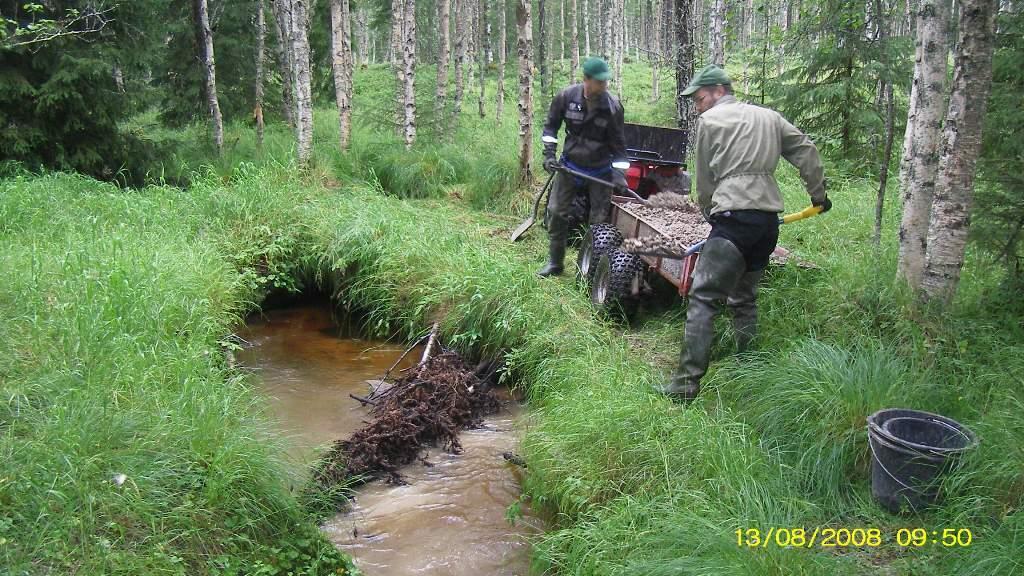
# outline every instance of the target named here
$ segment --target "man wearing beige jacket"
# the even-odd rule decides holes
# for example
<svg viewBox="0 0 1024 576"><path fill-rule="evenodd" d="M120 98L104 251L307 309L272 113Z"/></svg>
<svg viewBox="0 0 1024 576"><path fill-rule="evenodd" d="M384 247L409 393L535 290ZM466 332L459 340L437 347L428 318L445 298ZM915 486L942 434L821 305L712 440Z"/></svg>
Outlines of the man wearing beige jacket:
<svg viewBox="0 0 1024 576"><path fill-rule="evenodd" d="M713 228L699 258L689 298L684 340L679 366L668 384L659 388L660 392L678 400L689 402L699 394L701 379L707 371L714 334L714 321L723 302L732 310L737 349L742 352L748 348L757 331L757 286L777 243L779 228L778 214L783 211L783 201L774 173L781 157L798 168L814 206L821 206L823 213L832 207L826 193L821 157L812 141L774 110L739 102L732 94L731 82L724 70L712 65L698 72L683 92L684 96L692 97L699 115L696 136L696 184L699 206Z"/></svg>

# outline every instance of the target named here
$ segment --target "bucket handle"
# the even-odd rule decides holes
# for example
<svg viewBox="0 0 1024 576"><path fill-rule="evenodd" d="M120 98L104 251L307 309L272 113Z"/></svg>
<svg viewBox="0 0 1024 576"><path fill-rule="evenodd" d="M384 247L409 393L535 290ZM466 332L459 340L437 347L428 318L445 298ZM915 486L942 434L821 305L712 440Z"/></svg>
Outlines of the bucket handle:
<svg viewBox="0 0 1024 576"><path fill-rule="evenodd" d="M912 487L904 483L886 468L879 457L878 457L874 447L871 435L869 433L868 441L869 439L869 447L874 459L887 475L904 488L913 492L920 495L923 491Z"/></svg>

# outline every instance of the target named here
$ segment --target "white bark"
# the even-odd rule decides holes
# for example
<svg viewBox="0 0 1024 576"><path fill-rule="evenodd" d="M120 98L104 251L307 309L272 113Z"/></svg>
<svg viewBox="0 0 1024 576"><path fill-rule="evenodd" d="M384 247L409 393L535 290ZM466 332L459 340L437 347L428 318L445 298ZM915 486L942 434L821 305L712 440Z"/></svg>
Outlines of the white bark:
<svg viewBox="0 0 1024 576"><path fill-rule="evenodd" d="M499 125L502 121L504 104L504 93L505 87L504 83L506 63L507 43L507 6L504 0L496 0L499 7L499 60L496 101L496 118Z"/></svg>
<svg viewBox="0 0 1024 576"><path fill-rule="evenodd" d="M727 10L726 0L712 0L712 11L710 15L709 37L709 59L711 63L724 68L725 55L724 51Z"/></svg>
<svg viewBox="0 0 1024 576"><path fill-rule="evenodd" d="M287 123L294 130L296 126L294 86L295 88L293 55L292 51L291 12L290 0L273 0L272 5L277 36L276 48L279 68L282 78L282 95L284 115Z"/></svg>
<svg viewBox="0 0 1024 576"><path fill-rule="evenodd" d="M404 88L406 83L403 50L403 43L405 39L405 0L391 0L391 42L392 64L395 75L395 103L396 117L395 126L397 134L404 139L404 113L405 99Z"/></svg>
<svg viewBox="0 0 1024 576"><path fill-rule="evenodd" d="M294 76L296 83L295 91L297 128L298 153L299 163L305 165L311 160L313 135L313 113L310 62L310 47L308 39L308 0L291 0L292 14L292 47L295 70Z"/></svg>
<svg viewBox="0 0 1024 576"><path fill-rule="evenodd" d="M520 154L519 161L521 182L528 183L532 180L532 126L533 110L532 87L532 37L531 0L517 0L517 28L518 32L517 47L519 66L519 122Z"/></svg>
<svg viewBox="0 0 1024 576"><path fill-rule="evenodd" d="M360 65L364 67L369 65L370 59L369 22L369 17L368 10L364 3L360 3L356 11L356 24L357 28L356 33L357 47Z"/></svg>
<svg viewBox="0 0 1024 576"><path fill-rule="evenodd" d="M485 90L486 84L485 63L487 56L489 42L484 36L485 27L484 23L487 19L487 7L486 0L480 0L476 6L477 24L476 28L479 36L477 57L478 63L479 88L478 109L479 118L485 118L486 114L485 105Z"/></svg>
<svg viewBox="0 0 1024 576"><path fill-rule="evenodd" d="M339 142L341 150L348 150L350 144L351 130L351 118L353 61L351 41L351 17L349 0L331 0L330 8L331 14L332 64L335 84L336 102L339 114Z"/></svg>
<svg viewBox="0 0 1024 576"><path fill-rule="evenodd" d="M222 154L223 144L223 121L217 95L214 48L212 31L210 25L207 0L195 0L193 5L195 12L195 24L201 63L205 81L204 90L210 116L211 128L218 155Z"/></svg>
<svg viewBox="0 0 1024 576"><path fill-rule="evenodd" d="M264 95L264 76L266 24L265 19L264 0L256 0L257 9L256 18L256 29L257 43L255 71L254 119L256 123L258 146L262 149L264 141L264 115L263 111Z"/></svg>
<svg viewBox="0 0 1024 576"><path fill-rule="evenodd" d="M450 10L451 0L438 0L438 35L439 47L438 51L437 76L435 99L435 120L441 128L444 122L448 83L448 69L450 57L450 46L451 42L450 31Z"/></svg>
<svg viewBox="0 0 1024 576"><path fill-rule="evenodd" d="M466 19L467 5L470 0L454 0L455 4L455 91L453 105L453 117L456 124L460 118L465 88L465 68L467 47L466 42Z"/></svg>
<svg viewBox="0 0 1024 576"><path fill-rule="evenodd" d="M570 78L576 77L579 73L580 58L579 51L579 21L577 0L569 0L570 15L569 15L571 28L570 65Z"/></svg>
<svg viewBox="0 0 1024 576"><path fill-rule="evenodd" d="M404 80L403 101L404 116L403 131L404 141L407 149L413 146L416 136L416 112L415 93L416 35L415 0L404 0L404 12L402 52L403 76Z"/></svg>
<svg viewBox="0 0 1024 576"><path fill-rule="evenodd" d="M659 0L652 1L653 42L650 57L652 72L652 91L651 100L656 103L660 98L660 88L659 84L660 76L659 66L662 55L661 51L662 43L661 33L662 27L662 10L658 3Z"/></svg>
<svg viewBox="0 0 1024 576"><path fill-rule="evenodd" d="M945 90L948 41L949 8L948 0L921 0L917 17L917 38L915 44L915 67L904 146L901 180L903 185L903 209L900 230L899 255L899 273L915 291L920 287L924 267L927 238L938 159L940 134L945 108Z"/></svg>
<svg viewBox="0 0 1024 576"><path fill-rule="evenodd" d="M590 26L590 19L589 0L582 0L582 18L585 42L585 56L589 58L592 54L592 50Z"/></svg>
<svg viewBox="0 0 1024 576"><path fill-rule="evenodd" d="M964 259L970 222L976 161L981 152L983 123L992 79L992 61L998 0L960 0L959 34L952 89L942 140L939 172L937 177L927 240L926 262L921 287L927 299L949 303L956 294Z"/></svg>

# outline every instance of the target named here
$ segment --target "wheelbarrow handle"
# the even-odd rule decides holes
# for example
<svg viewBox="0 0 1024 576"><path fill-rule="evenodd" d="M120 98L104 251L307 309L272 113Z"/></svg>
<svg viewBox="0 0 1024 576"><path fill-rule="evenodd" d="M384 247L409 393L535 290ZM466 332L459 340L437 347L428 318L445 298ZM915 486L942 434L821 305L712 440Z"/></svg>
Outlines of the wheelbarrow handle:
<svg viewBox="0 0 1024 576"><path fill-rule="evenodd" d="M562 165L558 168L565 173L580 179L614 189L616 188L616 184L580 172ZM646 205L647 201L634 191L626 187L624 187L631 197Z"/></svg>

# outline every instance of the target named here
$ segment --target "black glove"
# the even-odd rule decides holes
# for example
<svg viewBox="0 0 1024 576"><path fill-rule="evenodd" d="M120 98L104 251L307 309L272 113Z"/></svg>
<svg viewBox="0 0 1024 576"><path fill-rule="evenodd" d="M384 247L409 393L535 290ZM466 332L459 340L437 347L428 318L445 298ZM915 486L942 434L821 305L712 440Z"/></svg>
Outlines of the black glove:
<svg viewBox="0 0 1024 576"><path fill-rule="evenodd" d="M544 158L543 166L544 170L551 174L555 173L560 167L558 162L553 156L549 156Z"/></svg>
<svg viewBox="0 0 1024 576"><path fill-rule="evenodd" d="M828 212L832 207L832 202L826 195L823 200L823 201L819 202L815 201L812 201L812 205L816 207L822 207L821 213Z"/></svg>
<svg viewBox="0 0 1024 576"><path fill-rule="evenodd" d="M628 186L624 184L620 183L616 183L614 186L615 193L621 196L628 196L630 195Z"/></svg>

